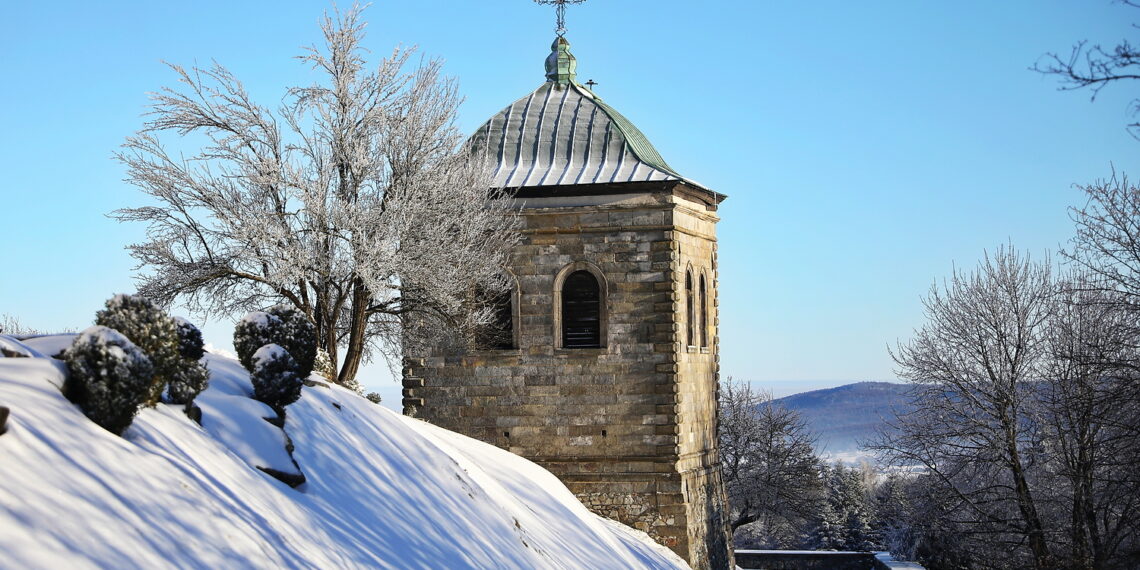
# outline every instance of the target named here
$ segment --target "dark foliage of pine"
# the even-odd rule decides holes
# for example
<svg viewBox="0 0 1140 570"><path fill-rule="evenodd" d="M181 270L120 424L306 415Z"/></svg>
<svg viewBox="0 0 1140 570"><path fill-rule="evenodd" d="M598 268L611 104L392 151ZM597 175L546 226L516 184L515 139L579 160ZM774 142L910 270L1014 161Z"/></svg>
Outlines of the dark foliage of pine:
<svg viewBox="0 0 1140 570"><path fill-rule="evenodd" d="M63 355L69 370L69 375L63 386L63 395L80 407L88 418L113 433L120 434L130 425L140 406L147 398L153 376L152 362L143 351L122 334L105 326L95 325L82 332Z"/></svg>
<svg viewBox="0 0 1140 570"><path fill-rule="evenodd" d="M106 302L105 309L96 313L95 324L110 328L122 334L146 354L153 366L153 375L150 381L144 403L151 406L159 402L167 383L184 367L183 358L179 350L179 337L175 321L157 304L141 296L120 294L113 297Z"/></svg>
<svg viewBox="0 0 1140 570"><path fill-rule="evenodd" d="M253 369L250 376L254 389L254 398L271 406L280 413L288 405L296 401L300 396L304 378L299 375L297 363L283 347L275 344L268 344L258 349L252 356Z"/></svg>

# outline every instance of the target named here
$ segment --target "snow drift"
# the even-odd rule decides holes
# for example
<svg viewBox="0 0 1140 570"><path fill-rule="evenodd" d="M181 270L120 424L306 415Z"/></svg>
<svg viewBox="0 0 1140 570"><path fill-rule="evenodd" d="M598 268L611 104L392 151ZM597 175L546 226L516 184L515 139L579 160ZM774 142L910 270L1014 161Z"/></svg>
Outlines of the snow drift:
<svg viewBox="0 0 1140 570"><path fill-rule="evenodd" d="M1 336L0 343L24 357L0 357L0 405L11 409L7 433L0 435L0 567L199 567L250 568L281 567L334 568L684 568L684 562L640 532L590 514L554 476L529 461L489 445L396 414L340 387L307 386L288 412L285 429L295 445L294 457L308 480L295 490L251 466L251 462L286 462L278 450L281 442L248 418L257 411L247 373L236 362L211 354L204 359L211 371L211 386L200 395L204 428L187 418L180 405L143 409L120 438L94 424L60 394L67 367L51 357L67 341L56 336L22 342Z"/></svg>

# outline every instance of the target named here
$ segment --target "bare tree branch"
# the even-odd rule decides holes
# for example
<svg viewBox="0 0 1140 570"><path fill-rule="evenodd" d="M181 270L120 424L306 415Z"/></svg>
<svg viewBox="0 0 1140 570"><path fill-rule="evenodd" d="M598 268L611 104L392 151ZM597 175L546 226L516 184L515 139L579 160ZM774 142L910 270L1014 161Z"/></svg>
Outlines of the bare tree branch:
<svg viewBox="0 0 1140 570"><path fill-rule="evenodd" d="M825 492L820 477L820 464L814 453L815 436L809 432L805 420L793 411L773 403L770 394L754 392L749 384L728 379L721 389L720 403L719 440L722 470L731 509L731 525L733 530L755 523L763 527L763 532L778 543L782 535L795 534L791 531L805 526L805 521L813 521L825 498Z"/></svg>
<svg viewBox="0 0 1140 570"><path fill-rule="evenodd" d="M1072 90L1088 88L1091 92L1090 99L1094 101L1102 89L1109 84L1122 81L1140 79L1140 51L1125 38L1112 48L1107 49L1098 44L1091 45L1085 40L1076 42L1066 57L1054 52L1047 53L1039 58L1030 69L1039 73L1058 76L1060 83L1059 90ZM1127 124L1130 133L1136 138L1140 138L1140 121ZM1140 115L1140 98L1133 100L1129 105L1132 116ZM1138 3L1128 0L1120 0L1123 4L1134 7L1140 7Z"/></svg>

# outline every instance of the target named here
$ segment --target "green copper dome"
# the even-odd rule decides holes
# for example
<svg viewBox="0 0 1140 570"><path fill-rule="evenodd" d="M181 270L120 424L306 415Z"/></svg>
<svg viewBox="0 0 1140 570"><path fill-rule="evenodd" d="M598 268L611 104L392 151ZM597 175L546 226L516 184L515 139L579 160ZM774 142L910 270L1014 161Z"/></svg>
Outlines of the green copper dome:
<svg viewBox="0 0 1140 570"><path fill-rule="evenodd" d="M641 131L629 120L576 80L576 60L570 52L570 43L562 36L555 39L545 65L547 81L530 94L516 101L488 120L472 137L474 146L487 152L494 164L494 186L508 188L637 182L678 181L708 192L712 191L680 174L670 167Z"/></svg>

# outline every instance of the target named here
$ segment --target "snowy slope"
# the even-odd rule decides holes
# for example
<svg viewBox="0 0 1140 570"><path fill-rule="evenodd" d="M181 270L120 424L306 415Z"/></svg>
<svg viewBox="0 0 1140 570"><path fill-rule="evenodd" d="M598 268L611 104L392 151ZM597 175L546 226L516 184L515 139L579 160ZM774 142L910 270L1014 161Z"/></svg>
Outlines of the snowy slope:
<svg viewBox="0 0 1140 570"><path fill-rule="evenodd" d="M554 476L530 462L489 445L395 414L339 387L306 387L300 400L289 407L286 427L307 482L295 490L251 467L244 458L252 451L232 448L238 443L195 424L173 405L143 410L121 439L94 424L59 394L66 370L62 363L47 357L0 358L0 405L11 408L7 434L0 435L0 568L278 568L684 568L684 562L637 531L590 514ZM248 391L248 379L234 362L208 355L212 387L200 396L221 414L237 386ZM30 343L43 355L50 351Z"/></svg>

